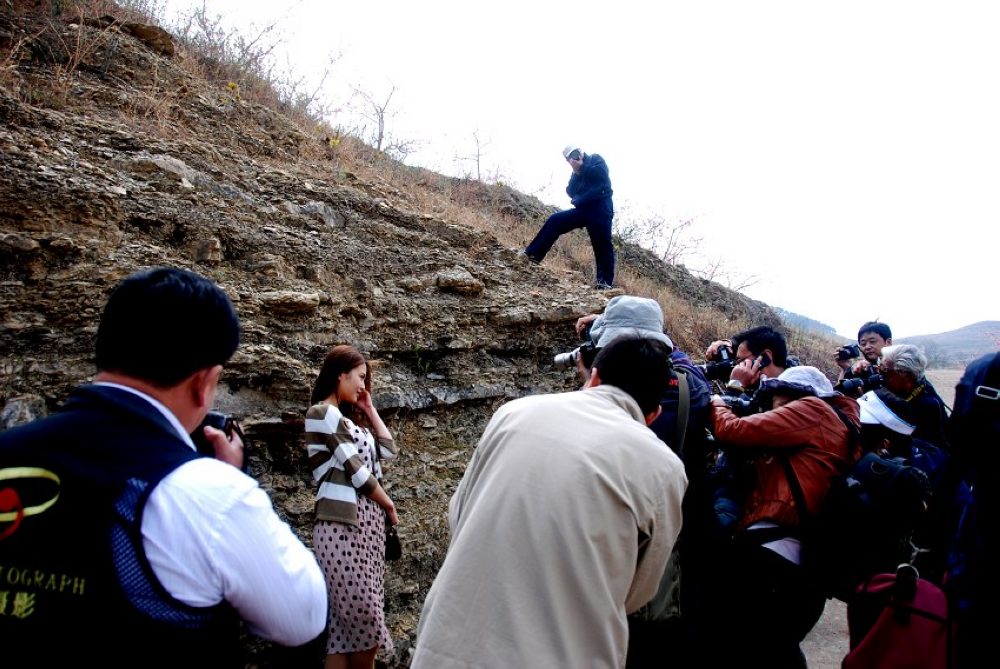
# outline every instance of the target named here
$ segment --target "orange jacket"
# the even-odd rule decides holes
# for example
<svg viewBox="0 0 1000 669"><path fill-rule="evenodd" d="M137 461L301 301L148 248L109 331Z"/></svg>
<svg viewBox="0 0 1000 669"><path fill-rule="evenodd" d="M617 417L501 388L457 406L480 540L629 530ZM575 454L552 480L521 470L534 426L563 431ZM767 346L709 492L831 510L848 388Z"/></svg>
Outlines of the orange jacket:
<svg viewBox="0 0 1000 669"><path fill-rule="evenodd" d="M774 455L779 451L786 452L803 491L809 516L818 511L834 479L846 473L860 453L849 453L850 432L831 406L835 406L855 425L859 425L859 407L854 399L838 395L828 400L810 396L795 400L777 409L738 418L728 407L712 405L713 432L717 440L735 456L746 455L752 458L755 480L754 487L745 501L743 516L739 524L741 530L759 521L768 520L784 527L798 527L801 521L781 458Z"/></svg>

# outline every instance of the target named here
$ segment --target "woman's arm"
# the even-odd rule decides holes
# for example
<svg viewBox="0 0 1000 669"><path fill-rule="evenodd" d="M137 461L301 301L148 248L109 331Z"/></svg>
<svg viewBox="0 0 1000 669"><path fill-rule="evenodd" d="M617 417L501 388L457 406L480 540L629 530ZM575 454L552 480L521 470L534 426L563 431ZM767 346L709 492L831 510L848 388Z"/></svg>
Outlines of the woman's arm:
<svg viewBox="0 0 1000 669"><path fill-rule="evenodd" d="M367 495L384 510L390 522L393 526L398 525L398 516L393 502L385 490L380 484L376 484L375 488Z"/></svg>
<svg viewBox="0 0 1000 669"><path fill-rule="evenodd" d="M374 448L381 449L380 441L393 441L392 435L378 413L372 402L370 393L364 390L359 397L357 405L365 414L371 424L376 440ZM394 504L390 497L380 483L376 482L374 489L365 493L384 510L393 526L398 525L398 518Z"/></svg>

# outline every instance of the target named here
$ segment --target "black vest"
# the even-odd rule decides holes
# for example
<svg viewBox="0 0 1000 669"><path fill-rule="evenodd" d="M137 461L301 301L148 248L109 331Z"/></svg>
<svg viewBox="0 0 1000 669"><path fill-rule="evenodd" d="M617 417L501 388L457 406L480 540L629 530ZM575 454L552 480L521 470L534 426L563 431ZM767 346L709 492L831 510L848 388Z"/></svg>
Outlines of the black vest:
<svg viewBox="0 0 1000 669"><path fill-rule="evenodd" d="M0 638L5 646L3 666L45 667L50 666L235 666L239 658L239 623L234 611L226 603L207 608L190 607L169 595L154 575L142 547L141 520L146 501L158 482L179 466L199 456L180 439L168 421L147 401L120 389L97 385L78 388L60 411L47 418L0 434Z"/></svg>

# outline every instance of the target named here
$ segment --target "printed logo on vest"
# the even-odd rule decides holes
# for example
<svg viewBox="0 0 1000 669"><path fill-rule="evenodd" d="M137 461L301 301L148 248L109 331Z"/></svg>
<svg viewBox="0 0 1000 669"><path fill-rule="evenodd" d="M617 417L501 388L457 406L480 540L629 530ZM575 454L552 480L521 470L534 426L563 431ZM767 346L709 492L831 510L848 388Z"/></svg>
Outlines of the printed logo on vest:
<svg viewBox="0 0 1000 669"><path fill-rule="evenodd" d="M13 467L0 470L0 496L0 542L16 533L24 518L42 513L54 505L59 498L61 481L57 475L50 471L35 467Z"/></svg>

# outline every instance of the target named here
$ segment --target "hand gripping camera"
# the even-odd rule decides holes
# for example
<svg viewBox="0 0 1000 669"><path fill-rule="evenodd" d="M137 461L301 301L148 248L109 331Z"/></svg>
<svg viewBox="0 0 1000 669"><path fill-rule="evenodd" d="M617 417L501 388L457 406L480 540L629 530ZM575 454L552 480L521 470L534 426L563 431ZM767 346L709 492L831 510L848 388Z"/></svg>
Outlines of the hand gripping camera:
<svg viewBox="0 0 1000 669"><path fill-rule="evenodd" d="M190 435L199 453L213 457L215 456L215 450L204 434L204 427L208 426L223 431L230 439L235 432L247 448L246 439L241 428L233 416L214 411L209 411L201 423Z"/></svg>
<svg viewBox="0 0 1000 669"><path fill-rule="evenodd" d="M718 348L715 358L700 366L707 379L711 381L717 380L723 382L728 380L732 371L736 364L736 360L731 346L723 345Z"/></svg>
<svg viewBox="0 0 1000 669"><path fill-rule="evenodd" d="M849 344L839 348L836 353L836 360L843 361L854 359L860 357L861 355L860 347L856 344Z"/></svg>

